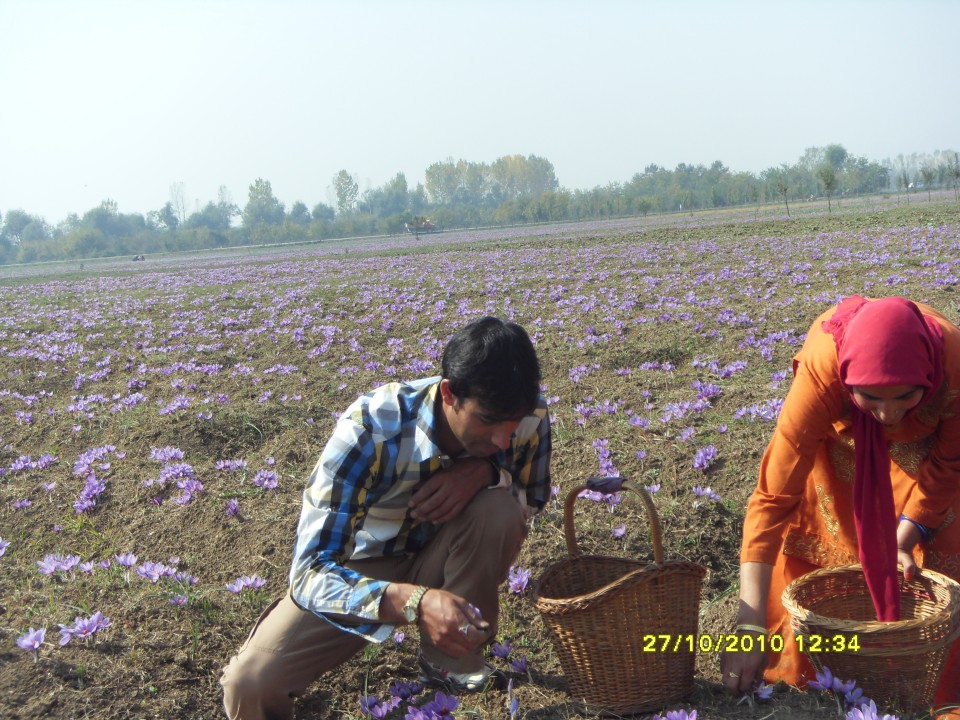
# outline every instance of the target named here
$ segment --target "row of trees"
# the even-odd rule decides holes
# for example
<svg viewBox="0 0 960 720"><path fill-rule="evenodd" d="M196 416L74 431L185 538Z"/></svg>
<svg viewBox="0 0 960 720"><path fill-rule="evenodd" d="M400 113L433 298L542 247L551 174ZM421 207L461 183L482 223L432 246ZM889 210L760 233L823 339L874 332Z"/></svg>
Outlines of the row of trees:
<svg viewBox="0 0 960 720"><path fill-rule="evenodd" d="M551 162L538 156L506 155L489 164L450 159L429 165L422 182L411 188L402 172L381 186L360 192L359 182L343 169L331 181L331 196L336 204L294 202L289 209L274 195L270 181L258 178L250 185L246 203L241 209L222 186L217 199L187 215L183 183L172 184L169 199L162 207L145 215L121 213L115 202L106 200L80 217L74 213L54 227L21 209L9 210L0 220L0 264L138 254L252 244L324 240L328 238L397 233L419 228L427 215L433 228L613 217L782 201L789 215L791 202L817 197L835 198L869 193L917 191L951 187L960 202L960 155L952 151L898 157L893 161L876 162L849 154L841 144L808 149L796 163L770 168L757 175L732 171L718 160L709 166L681 164L671 170L652 164L623 184L617 182L587 190L561 189Z"/></svg>

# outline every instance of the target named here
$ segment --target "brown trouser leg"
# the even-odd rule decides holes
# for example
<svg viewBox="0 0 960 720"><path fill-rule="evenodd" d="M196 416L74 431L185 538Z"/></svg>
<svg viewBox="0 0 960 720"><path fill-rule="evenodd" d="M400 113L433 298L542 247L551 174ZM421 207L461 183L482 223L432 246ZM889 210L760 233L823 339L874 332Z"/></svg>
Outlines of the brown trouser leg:
<svg viewBox="0 0 960 720"><path fill-rule="evenodd" d="M341 630L296 605L288 595L277 601L265 610L246 641L224 670L221 678L226 715L233 720L285 720L292 718L294 698L302 694L310 684L325 672L337 667L364 647L367 640ZM482 490L458 517L443 526L438 534L415 559L376 558L348 563L349 567L368 576L390 581L411 582L444 589L464 597L479 608L483 616L495 627L499 611L496 588L506 577L526 534L523 513L508 489ZM464 672L479 669L483 663L482 651L460 658L448 657L422 638L422 652L427 659L454 672Z"/></svg>

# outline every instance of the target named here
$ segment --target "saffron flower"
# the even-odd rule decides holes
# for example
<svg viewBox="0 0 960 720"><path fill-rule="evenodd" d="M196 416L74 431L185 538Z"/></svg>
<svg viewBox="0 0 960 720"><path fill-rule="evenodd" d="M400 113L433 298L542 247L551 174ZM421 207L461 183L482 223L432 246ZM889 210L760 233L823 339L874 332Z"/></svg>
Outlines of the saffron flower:
<svg viewBox="0 0 960 720"><path fill-rule="evenodd" d="M423 691L424 687L421 683L408 681L396 681L389 687L390 696L406 702Z"/></svg>
<svg viewBox="0 0 960 720"><path fill-rule="evenodd" d="M225 507L225 514L230 517L235 517L239 512L239 501L235 498L231 498L226 501Z"/></svg>
<svg viewBox="0 0 960 720"><path fill-rule="evenodd" d="M504 643L495 643L491 648L491 654L496 657L506 660L509 656L512 650L509 640L504 640Z"/></svg>
<svg viewBox="0 0 960 720"><path fill-rule="evenodd" d="M258 575L249 576L243 575L233 582L225 585L226 589L231 593L239 595L243 590L248 588L259 589L266 583L266 580Z"/></svg>
<svg viewBox="0 0 960 720"><path fill-rule="evenodd" d="M11 543L8 541L4 541L0 536L0 558L4 555L7 548Z"/></svg>
<svg viewBox="0 0 960 720"><path fill-rule="evenodd" d="M698 485L692 488L692 492L696 495L698 499L703 498L713 501L721 501L721 496L709 487L704 488Z"/></svg>
<svg viewBox="0 0 960 720"><path fill-rule="evenodd" d="M669 711L664 715L657 714L653 716L653 720L696 720L697 716L697 712L695 709L688 712L686 709Z"/></svg>
<svg viewBox="0 0 960 720"><path fill-rule="evenodd" d="M45 640L46 628L35 629L31 626L27 632L17 638L16 642L17 646L24 650L37 653Z"/></svg>
<svg viewBox="0 0 960 720"><path fill-rule="evenodd" d="M525 655L518 659L514 659L510 661L510 666L513 671L520 673L526 673L529 668L529 663L527 658Z"/></svg>
<svg viewBox="0 0 960 720"><path fill-rule="evenodd" d="M267 470L258 470L253 479L253 483L258 487L269 489L275 489L278 484L278 477L275 472Z"/></svg>
<svg viewBox="0 0 960 720"><path fill-rule="evenodd" d="M900 720L896 715L888 714L880 714L874 702L870 700L853 709L849 710L844 719L845 720Z"/></svg>
<svg viewBox="0 0 960 720"><path fill-rule="evenodd" d="M72 626L59 624L61 638L59 642L60 646L64 646L70 642L74 637L85 639L92 637L101 630L111 626L110 618L105 618L99 610L87 618L77 616Z"/></svg>
<svg viewBox="0 0 960 720"><path fill-rule="evenodd" d="M626 527L625 523L611 530L612 535L617 538L621 538L625 536L626 532Z"/></svg>
<svg viewBox="0 0 960 720"><path fill-rule="evenodd" d="M822 670L816 672L815 680L808 681L808 688L815 690L830 691L839 690L841 683L838 679L834 677L829 667L824 666Z"/></svg>
<svg viewBox="0 0 960 720"><path fill-rule="evenodd" d="M515 566L510 567L508 579L508 585L512 593L521 594L526 589L532 573L532 571Z"/></svg>
<svg viewBox="0 0 960 720"><path fill-rule="evenodd" d="M705 447L697 450L693 463L693 468L697 470L706 470L718 456L718 450L712 445L708 445Z"/></svg>

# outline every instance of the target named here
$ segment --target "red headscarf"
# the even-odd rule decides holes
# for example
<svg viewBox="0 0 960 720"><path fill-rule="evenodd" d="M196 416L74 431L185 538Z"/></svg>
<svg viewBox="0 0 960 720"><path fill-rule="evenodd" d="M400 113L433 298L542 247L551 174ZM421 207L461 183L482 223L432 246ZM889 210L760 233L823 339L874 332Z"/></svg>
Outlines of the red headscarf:
<svg viewBox="0 0 960 720"><path fill-rule="evenodd" d="M852 296L841 303L830 320L823 323L823 331L833 334L838 354L840 379L849 391L856 386L882 386L915 385L925 389L919 406L927 402L943 380L943 333L937 321L924 316L914 303L899 296L870 301L858 296ZM855 447L855 473L853 493L854 514L861 564L880 621L898 620L900 615L896 535L897 521L890 477L888 446L883 426L870 413L864 411L853 401L853 423Z"/></svg>

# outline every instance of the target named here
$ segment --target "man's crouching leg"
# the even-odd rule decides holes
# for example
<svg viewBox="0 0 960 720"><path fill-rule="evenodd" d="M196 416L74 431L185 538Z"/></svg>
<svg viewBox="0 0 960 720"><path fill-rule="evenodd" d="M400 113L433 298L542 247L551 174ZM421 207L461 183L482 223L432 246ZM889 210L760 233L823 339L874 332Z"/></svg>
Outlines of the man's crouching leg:
<svg viewBox="0 0 960 720"><path fill-rule="evenodd" d="M224 693L224 708L230 720L288 720L292 718L295 698L323 673L338 666L368 644L364 639L338 629L310 612L302 609L287 595L274 603L265 610L246 641L224 670L220 680Z"/></svg>
<svg viewBox="0 0 960 720"><path fill-rule="evenodd" d="M525 513L509 488L480 490L458 517L446 523L420 554L414 564L412 582L446 590L464 598L478 607L484 619L490 623L495 637L499 612L498 587L506 579L527 534ZM421 647L423 658L435 665L457 673L472 672L484 666L483 649L457 659L443 653L422 636Z"/></svg>

